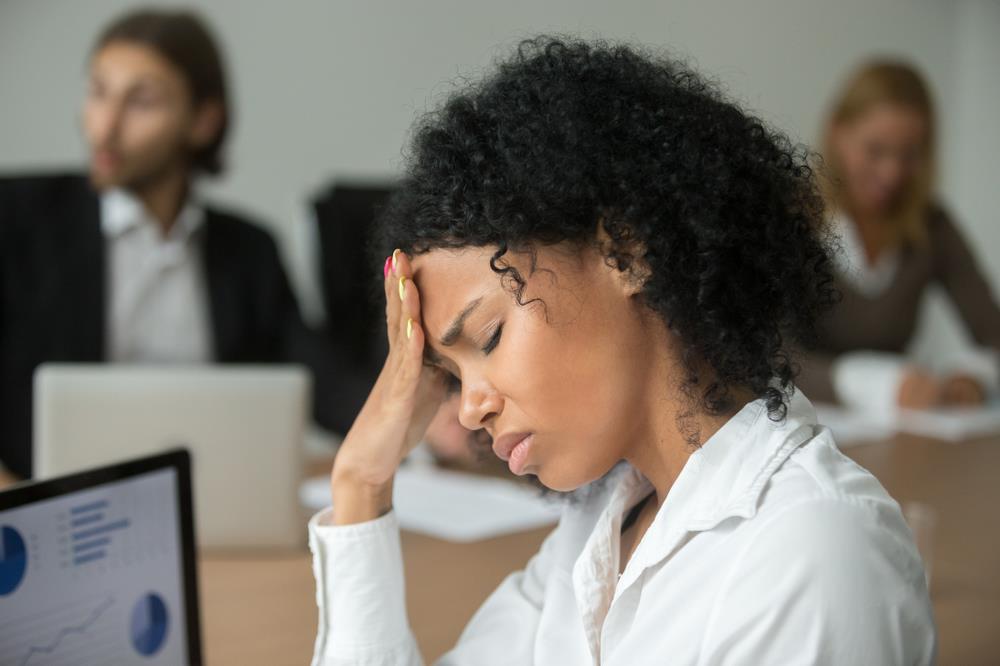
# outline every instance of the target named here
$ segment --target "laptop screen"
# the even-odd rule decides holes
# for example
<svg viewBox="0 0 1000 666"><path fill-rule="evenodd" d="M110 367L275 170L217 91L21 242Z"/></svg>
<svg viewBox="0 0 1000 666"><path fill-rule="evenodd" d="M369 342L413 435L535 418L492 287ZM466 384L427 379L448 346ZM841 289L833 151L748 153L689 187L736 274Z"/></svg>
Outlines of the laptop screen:
<svg viewBox="0 0 1000 666"><path fill-rule="evenodd" d="M0 492L0 664L27 666L34 664L188 664L199 661L197 615L190 508L190 483L185 451L167 454Z"/></svg>

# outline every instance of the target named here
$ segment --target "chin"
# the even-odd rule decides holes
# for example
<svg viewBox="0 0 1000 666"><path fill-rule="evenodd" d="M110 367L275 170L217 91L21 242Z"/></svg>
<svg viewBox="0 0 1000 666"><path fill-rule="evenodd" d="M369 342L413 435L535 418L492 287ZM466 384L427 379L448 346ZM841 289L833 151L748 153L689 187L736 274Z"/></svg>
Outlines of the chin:
<svg viewBox="0 0 1000 666"><path fill-rule="evenodd" d="M550 491L562 493L571 493L605 476L611 469L596 473L586 472L579 470L555 470L549 465L542 465L528 471L529 475L540 485Z"/></svg>
<svg viewBox="0 0 1000 666"><path fill-rule="evenodd" d="M102 172L91 168L89 174L89 178L93 187L98 190L103 190L118 187L122 185L122 179L120 175L115 173Z"/></svg>

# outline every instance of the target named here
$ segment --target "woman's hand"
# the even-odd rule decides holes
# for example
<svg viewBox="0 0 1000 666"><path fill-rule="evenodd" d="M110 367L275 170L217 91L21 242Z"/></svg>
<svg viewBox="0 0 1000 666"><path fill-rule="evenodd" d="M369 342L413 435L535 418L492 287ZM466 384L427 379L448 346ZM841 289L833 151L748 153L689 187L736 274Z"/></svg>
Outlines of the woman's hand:
<svg viewBox="0 0 1000 666"><path fill-rule="evenodd" d="M906 371L900 384L898 398L900 407L915 409L927 409L935 407L976 406L984 404L986 396L985 389L976 379L964 374L956 374L943 378L939 378L920 368L911 368Z"/></svg>
<svg viewBox="0 0 1000 666"><path fill-rule="evenodd" d="M956 374L944 379L942 383L941 401L944 406L957 406L972 407L984 404L986 399L986 391L977 379L963 374Z"/></svg>
<svg viewBox="0 0 1000 666"><path fill-rule="evenodd" d="M412 266L407 256L398 250L386 262L384 270L389 353L383 368L366 402L337 453L331 476L333 500L333 519L335 524L350 524L374 519L391 510L392 482L400 462L419 441L444 398L445 386L440 372L423 364L424 342L419 293L412 279Z"/></svg>
<svg viewBox="0 0 1000 666"><path fill-rule="evenodd" d="M920 368L910 367L904 373L899 385L897 400L900 407L912 409L927 409L938 405L941 398L941 383L934 375Z"/></svg>

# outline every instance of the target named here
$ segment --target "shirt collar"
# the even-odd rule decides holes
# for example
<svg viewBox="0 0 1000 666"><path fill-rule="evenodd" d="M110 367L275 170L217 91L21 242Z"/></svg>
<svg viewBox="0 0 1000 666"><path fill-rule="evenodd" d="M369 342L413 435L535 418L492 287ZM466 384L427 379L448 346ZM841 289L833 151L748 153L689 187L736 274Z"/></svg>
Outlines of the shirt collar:
<svg viewBox="0 0 1000 666"><path fill-rule="evenodd" d="M770 420L763 398L748 403L692 454L668 493L667 497L633 555L633 560L622 578L620 588L625 589L644 569L665 559L681 544L687 533L710 530L725 520L733 517L750 518L754 516L767 483L788 457L814 434L816 422L815 410L803 394L796 389L788 401L785 419L779 422ZM636 470L623 476L616 491L634 496L643 493L642 482L648 484Z"/></svg>
<svg viewBox="0 0 1000 666"><path fill-rule="evenodd" d="M779 422L770 421L764 399L753 400L742 408L690 456L616 584L619 559L621 522L626 511L654 489L652 484L631 465L622 464L608 475L603 491L586 496L579 507L572 509L597 518L581 521L581 525L592 525L582 551L575 562L572 573L574 591L590 648L595 657L600 653L601 627L613 600L637 581L644 571L672 555L690 533L708 530L732 516L753 517L768 480L792 453L813 434L816 421L814 408L797 389L788 400L786 418Z"/></svg>
<svg viewBox="0 0 1000 666"><path fill-rule="evenodd" d="M893 247L883 250L873 266L868 263L862 241L854 223L843 214L835 214L831 221L831 226L840 242L841 251L833 254L834 264L838 272L855 290L869 298L876 298L889 288L898 271L900 259L899 247Z"/></svg>
<svg viewBox="0 0 1000 666"><path fill-rule="evenodd" d="M109 239L115 239L136 228L146 225L156 225L140 199L133 194L121 188L115 188L103 192L100 199L101 215L101 226L104 236ZM168 240L184 241L191 237L204 223L205 211L196 195L192 193L187 198L168 236Z"/></svg>

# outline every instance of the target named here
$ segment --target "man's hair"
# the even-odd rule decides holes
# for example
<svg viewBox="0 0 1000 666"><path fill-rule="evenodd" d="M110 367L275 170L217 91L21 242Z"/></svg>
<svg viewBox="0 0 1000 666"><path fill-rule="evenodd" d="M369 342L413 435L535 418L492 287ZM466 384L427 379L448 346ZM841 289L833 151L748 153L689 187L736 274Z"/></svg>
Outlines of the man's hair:
<svg viewBox="0 0 1000 666"><path fill-rule="evenodd" d="M194 168L216 176L223 171L222 150L231 120L223 58L215 38L203 20L193 12L152 9L141 9L123 15L110 24L99 37L93 49L93 54L113 42L130 42L151 48L178 69L185 80L194 106L211 101L219 103L222 109L222 120L220 128L214 140L193 155Z"/></svg>

